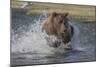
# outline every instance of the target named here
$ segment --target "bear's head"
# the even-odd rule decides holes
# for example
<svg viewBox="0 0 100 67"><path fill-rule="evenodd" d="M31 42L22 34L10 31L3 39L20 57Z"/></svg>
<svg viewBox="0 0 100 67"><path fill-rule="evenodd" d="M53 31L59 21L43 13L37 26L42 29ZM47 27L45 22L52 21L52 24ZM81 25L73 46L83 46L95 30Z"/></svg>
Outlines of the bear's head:
<svg viewBox="0 0 100 67"><path fill-rule="evenodd" d="M68 42L66 41L70 39L69 32L68 26L69 28L68 19L68 14L70 13L61 13L51 12L53 13L49 14L48 18L46 20L43 25L43 29L45 30L48 35L54 35L60 39L62 39L64 43Z"/></svg>

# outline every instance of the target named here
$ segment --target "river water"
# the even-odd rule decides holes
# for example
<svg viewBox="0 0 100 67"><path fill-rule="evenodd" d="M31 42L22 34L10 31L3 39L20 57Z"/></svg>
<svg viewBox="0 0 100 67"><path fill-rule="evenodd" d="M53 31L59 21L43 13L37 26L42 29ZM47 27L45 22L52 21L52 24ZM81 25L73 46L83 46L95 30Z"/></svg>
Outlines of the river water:
<svg viewBox="0 0 100 67"><path fill-rule="evenodd" d="M12 15L11 20L12 20L11 25L11 65L17 66L22 65L31 65L44 64L59 63L80 62L95 61L96 59L96 23L95 21L87 22L87 21L82 22L78 22L72 21L71 23L79 30L74 32L78 35L76 36L72 42L73 48L73 50L65 50L64 53L54 53L55 49L48 46L45 39L46 33L43 33L41 30L41 21L47 16L43 13L42 15L38 15L30 16L27 15L23 12L12 11ZM61 50L60 50L60 51L64 52Z"/></svg>

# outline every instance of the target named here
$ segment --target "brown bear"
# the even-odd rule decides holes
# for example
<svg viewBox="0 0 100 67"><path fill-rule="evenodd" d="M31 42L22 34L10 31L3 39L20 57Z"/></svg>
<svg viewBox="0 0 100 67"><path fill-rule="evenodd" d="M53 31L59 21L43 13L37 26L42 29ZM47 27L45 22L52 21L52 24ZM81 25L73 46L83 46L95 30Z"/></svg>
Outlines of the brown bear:
<svg viewBox="0 0 100 67"><path fill-rule="evenodd" d="M45 31L49 36L53 36L52 35L56 37L57 37L57 39L63 40L61 41L65 44L68 43L71 39L71 31L70 26L68 22L68 14L70 13L61 13L53 12L50 14L49 15L46 19L46 20L43 21L42 30L46 30ZM56 41L55 42L54 46L57 47L59 46L60 42Z"/></svg>

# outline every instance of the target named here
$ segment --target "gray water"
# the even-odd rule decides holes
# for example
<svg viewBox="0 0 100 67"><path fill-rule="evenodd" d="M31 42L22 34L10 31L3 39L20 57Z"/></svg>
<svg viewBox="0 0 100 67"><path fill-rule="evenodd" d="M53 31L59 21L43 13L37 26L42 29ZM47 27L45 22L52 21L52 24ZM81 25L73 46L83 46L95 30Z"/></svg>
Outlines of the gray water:
<svg viewBox="0 0 100 67"><path fill-rule="evenodd" d="M79 35L75 38L75 42L71 41L74 42L70 45L74 45L73 48L73 50L67 50L63 51L63 48L62 50L56 49L49 47L46 43L45 37L43 36L48 36L45 33L41 32L41 21L45 18L43 14L41 15L39 15L29 16L24 13L20 12L12 11L12 15L11 19L12 17L11 30L11 65L15 65L13 66L19 65L17 66L22 65L30 65L43 64L60 63L78 62L80 62L95 61L96 59L96 23L95 21L87 22L77 22L73 21L71 22L76 28L77 26L78 31L75 32ZM59 51L60 51L62 52L59 53ZM58 51L58 52L54 52L57 51Z"/></svg>

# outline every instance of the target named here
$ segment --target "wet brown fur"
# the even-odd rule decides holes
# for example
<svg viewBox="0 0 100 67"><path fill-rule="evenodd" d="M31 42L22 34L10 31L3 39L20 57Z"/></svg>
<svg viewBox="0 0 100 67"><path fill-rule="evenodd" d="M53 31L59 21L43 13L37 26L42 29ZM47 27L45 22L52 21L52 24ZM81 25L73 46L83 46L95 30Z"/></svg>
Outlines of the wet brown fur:
<svg viewBox="0 0 100 67"><path fill-rule="evenodd" d="M68 13L58 13L54 12L50 14L47 19L43 22L42 29L45 30L45 31L49 36L52 35L56 36L58 39L63 39L61 40L65 43L68 43L70 40L71 39L69 31L70 31L68 28L69 24L68 23L68 17L67 19Z"/></svg>

